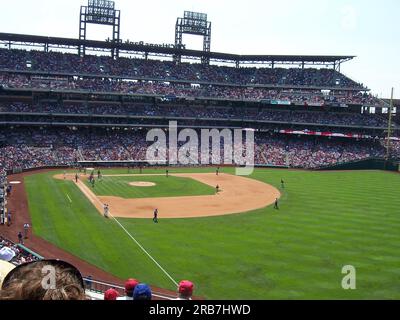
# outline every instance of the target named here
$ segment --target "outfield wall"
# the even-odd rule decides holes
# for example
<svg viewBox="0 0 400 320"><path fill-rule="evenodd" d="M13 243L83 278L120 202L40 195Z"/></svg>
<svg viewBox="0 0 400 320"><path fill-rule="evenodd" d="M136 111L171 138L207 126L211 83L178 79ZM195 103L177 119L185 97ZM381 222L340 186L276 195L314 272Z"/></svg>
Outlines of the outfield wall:
<svg viewBox="0 0 400 320"><path fill-rule="evenodd" d="M376 158L371 158L363 160L343 163L328 166L324 166L313 170L319 171L340 170L383 170L400 172L400 160L388 160ZM150 164L144 161L81 161L78 165L82 168L86 167L119 168L140 168L138 167L146 168L150 167L163 168L182 168L205 167L237 167L234 165L183 165L179 166L175 165L174 166ZM23 169L21 168L16 168L6 171L8 175L12 174L37 171L48 169L65 169L78 168L75 166L61 165L63 166L44 166L40 167ZM266 165L255 164L254 168L285 169L291 169L308 170L308 169L297 167Z"/></svg>
<svg viewBox="0 0 400 320"><path fill-rule="evenodd" d="M150 164L145 161L79 161L79 167L82 168L94 167L95 168L132 168L130 169L136 168L136 169L141 167L144 168L152 167L159 168L195 168L202 167L207 168L207 167L211 168L222 167L220 168L233 167L238 167L234 165L225 165L223 164L219 165L215 164L205 165L172 165L174 166L162 165ZM28 168L24 169L20 168L14 168L10 170L7 170L7 175L29 172L44 170L59 169L66 169L79 168L75 165L60 165L58 166L43 166L32 168ZM263 165L255 164L254 167L257 168L269 168L286 169L290 169L290 167L285 166Z"/></svg>
<svg viewBox="0 0 400 320"><path fill-rule="evenodd" d="M379 158L371 158L369 159L337 164L335 165L327 166L319 168L318 170L380 170L393 171L400 172L400 160L387 160Z"/></svg>
<svg viewBox="0 0 400 320"><path fill-rule="evenodd" d="M7 171L7 175L17 174L19 173L30 172L48 169L66 169L71 168L74 166L62 165L58 166L43 166L31 168L21 169L23 168L15 168L8 170Z"/></svg>

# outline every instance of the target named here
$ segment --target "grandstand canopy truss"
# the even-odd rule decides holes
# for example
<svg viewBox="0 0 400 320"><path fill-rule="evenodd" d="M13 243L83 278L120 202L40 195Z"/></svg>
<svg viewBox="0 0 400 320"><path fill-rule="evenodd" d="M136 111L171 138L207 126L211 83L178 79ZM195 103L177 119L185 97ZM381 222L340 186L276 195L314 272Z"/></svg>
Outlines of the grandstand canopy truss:
<svg viewBox="0 0 400 320"><path fill-rule="evenodd" d="M4 33L0 33L0 47L15 48L42 48L45 52L52 49L61 50L76 50L78 53L80 48L84 47L86 51L90 51L94 52L98 51L107 52L122 53L133 55L160 57L172 60L176 56L180 56L188 60L200 60L205 57L211 62L232 64L238 67L249 65L261 65L268 66L273 68L280 65L289 65L298 66L303 68L309 66L313 67L317 66L333 68L340 70L340 65L345 62L353 59L356 56L330 56L308 55L242 55L214 52L206 52L199 50L192 50L174 47L169 47L138 43L110 41L101 41L67 38L38 36L32 35Z"/></svg>
<svg viewBox="0 0 400 320"><path fill-rule="evenodd" d="M88 6L81 6L80 13L79 38L82 42L78 47L78 51L79 55L85 55L86 47L84 40L86 40L87 32L87 24L92 24L105 25L112 26L113 29L112 34L112 44L118 44L120 40L120 10L115 10L115 5L114 1L102 0L88 0ZM119 53L118 46L114 46L111 51L113 57L118 57Z"/></svg>

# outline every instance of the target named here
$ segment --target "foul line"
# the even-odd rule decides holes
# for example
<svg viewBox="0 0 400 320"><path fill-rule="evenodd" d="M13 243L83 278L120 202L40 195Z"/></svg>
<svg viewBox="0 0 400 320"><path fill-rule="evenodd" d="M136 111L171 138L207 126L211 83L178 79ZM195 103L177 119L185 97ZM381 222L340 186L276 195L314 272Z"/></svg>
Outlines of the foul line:
<svg viewBox="0 0 400 320"><path fill-rule="evenodd" d="M70 203L72 203L72 201L68 194L66 194L67 198L68 198Z"/></svg>
<svg viewBox="0 0 400 320"><path fill-rule="evenodd" d="M155 260L139 242L131 235L129 231L127 231L125 227L109 212L109 215L125 232L139 247L156 265L174 284L176 286L178 286L178 284L164 268ZM103 203L95 196L94 199L99 202L103 208ZM82 183L83 184L84 183L80 181L80 183ZM87 186L85 185L84 185L85 187Z"/></svg>
<svg viewBox="0 0 400 320"><path fill-rule="evenodd" d="M174 284L176 286L178 286L178 284L164 268L153 258L139 242L128 232L125 228L115 217L110 214L109 214L116 222L127 234L139 247L163 272Z"/></svg>

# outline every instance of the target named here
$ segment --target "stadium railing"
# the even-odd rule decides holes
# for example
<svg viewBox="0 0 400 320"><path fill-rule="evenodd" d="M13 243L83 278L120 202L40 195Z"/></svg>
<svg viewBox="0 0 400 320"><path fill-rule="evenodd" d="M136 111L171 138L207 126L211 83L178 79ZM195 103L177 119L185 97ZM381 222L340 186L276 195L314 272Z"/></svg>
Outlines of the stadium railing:
<svg viewBox="0 0 400 320"><path fill-rule="evenodd" d="M104 292L111 288L117 291L121 297L125 295L125 291L124 287L117 285L104 282L88 278L84 278L85 288L86 294L94 300L104 300ZM176 299L176 296L165 294L158 293L153 291L152 296L158 300L172 300Z"/></svg>
<svg viewBox="0 0 400 320"><path fill-rule="evenodd" d="M40 260L44 259L44 257L40 256L40 255L33 251L21 244L17 244L17 247L21 249L35 257Z"/></svg>

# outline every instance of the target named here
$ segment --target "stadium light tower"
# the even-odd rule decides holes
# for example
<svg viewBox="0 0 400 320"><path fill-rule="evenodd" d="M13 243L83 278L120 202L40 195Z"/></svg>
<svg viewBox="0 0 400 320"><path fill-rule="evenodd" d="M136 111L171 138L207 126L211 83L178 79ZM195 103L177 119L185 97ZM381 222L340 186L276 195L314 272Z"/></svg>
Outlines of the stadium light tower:
<svg viewBox="0 0 400 320"><path fill-rule="evenodd" d="M112 41L115 46L112 50L112 57L114 58L119 56L119 50L117 45L120 41L120 10L115 10L115 5L114 1L102 0L88 0L88 6L81 6L80 13L79 40L86 40L87 28L88 23L92 24L105 25L113 26ZM79 55L85 56L85 46L81 45L79 48Z"/></svg>
<svg viewBox="0 0 400 320"><path fill-rule="evenodd" d="M203 65L204 64L208 65L210 60L208 54L210 52L211 44L211 22L207 21L207 14L188 11L184 11L184 18L177 18L176 26L175 31L175 46L178 48L182 48L182 40L183 34L187 34L203 36L203 49L204 55L201 60ZM176 55L173 60L177 63L181 62L181 55Z"/></svg>

